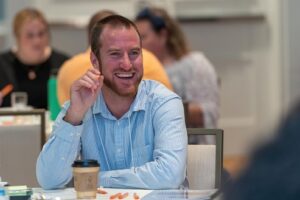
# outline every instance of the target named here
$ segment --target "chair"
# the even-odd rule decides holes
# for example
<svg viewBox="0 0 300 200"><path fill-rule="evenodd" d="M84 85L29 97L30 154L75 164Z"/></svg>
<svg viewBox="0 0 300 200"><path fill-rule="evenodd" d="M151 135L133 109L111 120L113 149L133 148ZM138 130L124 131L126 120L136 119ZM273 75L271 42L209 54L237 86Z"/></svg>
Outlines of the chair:
<svg viewBox="0 0 300 200"><path fill-rule="evenodd" d="M189 189L219 189L221 186L221 177L223 165L223 130L219 129L190 128L187 129L188 137L188 153L187 170L187 174L189 185ZM212 137L215 142L212 144L203 144L202 140L208 137Z"/></svg>
<svg viewBox="0 0 300 200"><path fill-rule="evenodd" d="M34 110L18 111L0 111L0 117L7 116L11 117L18 120L28 118L24 116L37 116L40 118L33 118L34 122L26 124L22 123L15 125L10 125L0 126L0 175L2 179L12 185L27 185L31 187L37 187L38 185L36 178L35 171L36 160L43 145L45 141L45 110L41 109L32 109Z"/></svg>

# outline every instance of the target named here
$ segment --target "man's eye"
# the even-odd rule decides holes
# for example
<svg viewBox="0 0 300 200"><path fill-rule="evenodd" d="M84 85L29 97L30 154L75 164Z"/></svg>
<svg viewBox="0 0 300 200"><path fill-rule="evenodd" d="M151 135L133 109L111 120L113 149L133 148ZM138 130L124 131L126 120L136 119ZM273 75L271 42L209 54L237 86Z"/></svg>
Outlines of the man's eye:
<svg viewBox="0 0 300 200"><path fill-rule="evenodd" d="M119 56L121 54L118 52L113 52L109 55L114 56Z"/></svg>
<svg viewBox="0 0 300 200"><path fill-rule="evenodd" d="M138 57L139 56L139 52L137 51L133 51L135 52L130 52L129 57L131 58L129 59L134 59Z"/></svg>
<svg viewBox="0 0 300 200"><path fill-rule="evenodd" d="M134 56L137 55L141 54L140 53L140 50L133 50L133 52L132 50L130 54Z"/></svg>
<svg viewBox="0 0 300 200"><path fill-rule="evenodd" d="M138 55L139 53L139 51L134 51L130 53L133 55Z"/></svg>

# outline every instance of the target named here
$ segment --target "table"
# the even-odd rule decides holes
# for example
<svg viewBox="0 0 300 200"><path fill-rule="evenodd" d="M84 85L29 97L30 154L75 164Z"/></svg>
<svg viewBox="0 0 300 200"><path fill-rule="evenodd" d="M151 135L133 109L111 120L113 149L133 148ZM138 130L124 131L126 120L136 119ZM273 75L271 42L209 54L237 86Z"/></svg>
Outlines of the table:
<svg viewBox="0 0 300 200"><path fill-rule="evenodd" d="M132 194L136 193L141 200L205 200L216 199L212 197L217 191L216 189L210 190L145 190L127 189L105 188L101 188L107 192L107 194L97 194L97 199L102 200L106 200L110 199L110 196L119 193L119 192L123 194L128 192L128 197L123 199L134 199ZM76 193L74 188L69 188L57 190L44 190L40 188L33 188L32 200L65 200L76 199Z"/></svg>

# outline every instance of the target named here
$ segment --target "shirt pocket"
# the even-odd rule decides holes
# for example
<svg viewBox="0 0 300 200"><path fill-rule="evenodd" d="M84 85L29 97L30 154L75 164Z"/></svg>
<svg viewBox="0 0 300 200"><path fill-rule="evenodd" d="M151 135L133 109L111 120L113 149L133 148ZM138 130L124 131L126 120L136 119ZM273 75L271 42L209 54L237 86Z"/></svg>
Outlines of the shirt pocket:
<svg viewBox="0 0 300 200"><path fill-rule="evenodd" d="M152 149L150 145L145 145L147 146L138 147L134 148L133 151L133 159L134 163L133 163L135 167L137 167L143 165L148 162L153 160L153 153Z"/></svg>

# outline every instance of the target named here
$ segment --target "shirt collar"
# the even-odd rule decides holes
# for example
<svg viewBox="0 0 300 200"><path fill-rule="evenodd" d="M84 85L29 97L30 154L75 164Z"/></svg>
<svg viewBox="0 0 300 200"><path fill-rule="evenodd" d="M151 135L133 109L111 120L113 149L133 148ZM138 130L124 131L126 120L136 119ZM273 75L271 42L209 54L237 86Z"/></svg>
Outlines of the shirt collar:
<svg viewBox="0 0 300 200"><path fill-rule="evenodd" d="M148 96L147 96L145 80L144 82L143 79L139 85L137 94L133 102L130 107L129 111L127 113L126 112L122 118L127 116L131 116L132 113L135 112L143 110L147 109L146 108L146 103ZM92 108L92 112L93 114L97 114L100 113L103 117L110 118L114 118L114 117L110 112L107 107L105 102L104 99L102 91L101 91L96 100Z"/></svg>

